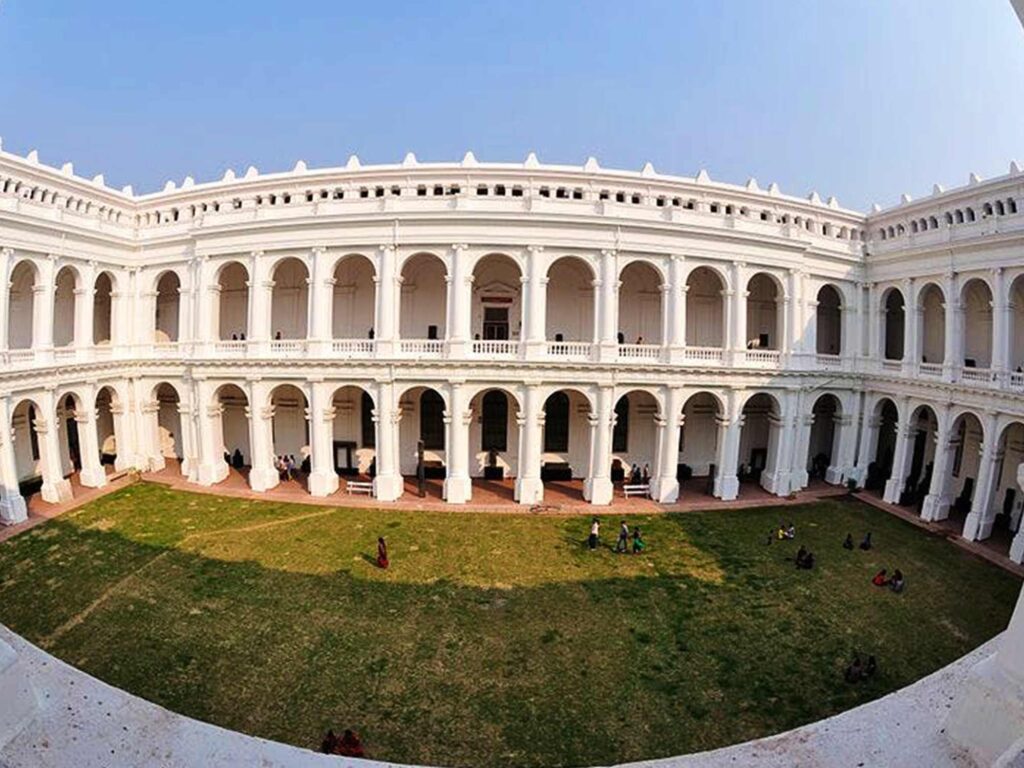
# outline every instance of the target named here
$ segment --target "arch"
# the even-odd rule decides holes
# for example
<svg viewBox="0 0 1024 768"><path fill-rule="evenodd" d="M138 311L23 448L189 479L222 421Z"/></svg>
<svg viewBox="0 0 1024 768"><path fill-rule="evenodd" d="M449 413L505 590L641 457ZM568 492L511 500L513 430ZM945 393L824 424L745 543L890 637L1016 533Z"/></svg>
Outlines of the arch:
<svg viewBox="0 0 1024 768"><path fill-rule="evenodd" d="M618 302L619 338L628 344L642 344L659 345L663 344L662 331L664 325L663 276L659 269L646 260L632 260L621 270L619 280Z"/></svg>
<svg viewBox="0 0 1024 768"><path fill-rule="evenodd" d="M373 338L376 306L376 272L373 262L363 254L348 254L336 260L332 273L333 282L332 309L332 339L356 339Z"/></svg>
<svg viewBox="0 0 1024 768"><path fill-rule="evenodd" d="M12 409L10 427L15 457L15 465L16 473L22 495L27 496L41 485L43 477L43 461L41 441L37 429L37 424L43 413L34 399L24 398Z"/></svg>
<svg viewBox="0 0 1024 768"><path fill-rule="evenodd" d="M415 385L406 389L399 397L400 420L399 424L400 470L404 476L416 476L418 462L418 444L421 438L424 442L424 467L427 480L441 480L445 478L448 464L445 422L448 406L445 394L431 386ZM432 484L431 492L439 496L443 494L442 488Z"/></svg>
<svg viewBox="0 0 1024 768"><path fill-rule="evenodd" d="M547 269L546 308L546 338L550 341L581 342L592 343L596 338L596 315L595 274L589 262L576 256L563 256L554 260Z"/></svg>
<svg viewBox="0 0 1024 768"><path fill-rule="evenodd" d="M658 434L658 422L660 415L660 404L658 399L645 389L632 389L619 396L614 408L614 422L612 445L612 481L630 479L634 467L649 480L652 475L653 468L657 466Z"/></svg>
<svg viewBox="0 0 1024 768"><path fill-rule="evenodd" d="M1024 272L1015 276L1010 284L1009 293L1009 303L1011 314L1009 333L1010 337L1009 344L1010 355L1009 364L1010 370L1019 373L1024 373Z"/></svg>
<svg viewBox="0 0 1024 768"><path fill-rule="evenodd" d="M815 324L816 350L817 354L840 355L843 351L843 339L842 316L843 308L842 295L839 289L833 284L825 284L819 288L816 298L817 303Z"/></svg>
<svg viewBox="0 0 1024 768"><path fill-rule="evenodd" d="M400 337L407 339L445 339L447 331L447 286L448 272L444 261L434 254L424 252L411 255L401 265L401 296L399 317Z"/></svg>
<svg viewBox="0 0 1024 768"><path fill-rule="evenodd" d="M945 297L942 288L934 282L929 282L923 286L918 294L919 323L918 327L919 351L919 358L922 363L931 364L941 364L945 362Z"/></svg>
<svg viewBox="0 0 1024 768"><path fill-rule="evenodd" d="M478 259L473 268L471 321L471 332L474 339L493 340L520 339L525 320L522 296L522 272L518 262L510 256L500 253L489 253Z"/></svg>
<svg viewBox="0 0 1024 768"><path fill-rule="evenodd" d="M377 442L374 397L360 385L348 384L337 388L331 395L333 413L332 428L332 464L336 474L348 477L364 477L371 478L376 475L376 450Z"/></svg>
<svg viewBox="0 0 1024 768"><path fill-rule="evenodd" d="M892 474L899 417L899 409L893 400L887 397L881 397L874 405L870 427L876 431L872 454L873 458L868 464L864 484L865 489L872 491L883 491L886 483Z"/></svg>
<svg viewBox="0 0 1024 768"><path fill-rule="evenodd" d="M519 404L514 394L506 389L498 387L484 387L470 399L470 410L473 416L470 434L470 473L472 477L482 477L489 480L507 479L517 477L519 464L518 425Z"/></svg>
<svg viewBox="0 0 1024 768"><path fill-rule="evenodd" d="M214 434L218 436L220 441L220 455L225 457L232 468L248 481L249 470L252 464L250 433L249 402L248 396L242 388L232 383L226 383L218 387L213 394L213 402L218 406L217 417L219 424L214 426Z"/></svg>
<svg viewBox="0 0 1024 768"><path fill-rule="evenodd" d="M757 272L750 277L746 286L747 325L745 334L746 348L776 350L780 348L782 322L782 313L778 310L784 292L781 284L776 276L766 272Z"/></svg>
<svg viewBox="0 0 1024 768"><path fill-rule="evenodd" d="M119 430L117 429L119 420L114 415L120 412L120 401L116 390L108 385L103 385L97 392L94 405L97 436L100 453L101 464L106 467L119 468L118 459ZM125 457L121 457L122 463Z"/></svg>
<svg viewBox="0 0 1024 768"><path fill-rule="evenodd" d="M710 390L701 390L690 395L685 401L681 411L682 423L679 439L679 470L680 480L684 481L691 477L701 478L715 475L721 468L717 467L718 455L719 423L725 412L725 403L720 395Z"/></svg>
<svg viewBox="0 0 1024 768"><path fill-rule="evenodd" d="M52 318L53 332L53 343L55 347L67 347L75 344L75 325L77 306L77 295L81 285L81 276L78 270L70 265L64 265L57 273L55 278L53 314Z"/></svg>
<svg viewBox="0 0 1024 768"><path fill-rule="evenodd" d="M165 462L169 460L181 464L184 459L184 453L182 439L182 422L180 410L181 399L177 388L169 382L160 382L153 387L152 398L157 404L156 418L157 426L156 433L158 454Z"/></svg>
<svg viewBox="0 0 1024 768"><path fill-rule="evenodd" d="M842 415L842 403L833 393L823 393L816 398L811 408L812 423L809 435L806 460L806 468L809 478L827 480L829 468L834 465L838 457L838 441L840 430L836 427Z"/></svg>
<svg viewBox="0 0 1024 768"><path fill-rule="evenodd" d="M177 273L171 269L161 274L156 283L156 291L154 325L156 342L175 342L179 341L180 299L181 281Z"/></svg>
<svg viewBox="0 0 1024 768"><path fill-rule="evenodd" d="M271 337L276 340L306 339L308 335L309 289L309 271L304 261L295 257L284 257L276 262L273 268L271 310Z"/></svg>
<svg viewBox="0 0 1024 768"><path fill-rule="evenodd" d="M310 444L309 403L305 392L298 386L286 383L277 385L270 391L268 398L272 413L272 453L282 481L294 483L308 491L308 477L310 472L311 452Z"/></svg>
<svg viewBox="0 0 1024 768"><path fill-rule="evenodd" d="M963 355L962 365L967 368L975 367L985 369L992 368L992 339L993 331L992 304L993 298L991 288L985 280L975 277L967 280L964 284L961 291L962 320L961 327L961 339Z"/></svg>
<svg viewBox="0 0 1024 768"><path fill-rule="evenodd" d="M921 510L925 498L929 492L936 450L936 437L938 430L938 420L934 410L929 404L919 404L911 412L909 422L911 430L908 436L910 440L899 479L901 484L895 501L902 505L912 506Z"/></svg>
<svg viewBox="0 0 1024 768"><path fill-rule="evenodd" d="M991 538L995 541L1009 541L1013 535L1021 531L1023 506L1019 503L1021 489L1017 482L1017 468L1024 460L1024 420L1014 419L1003 425L999 432L997 445L998 453L1003 459L999 466L1001 470L995 479L994 484Z"/></svg>
<svg viewBox="0 0 1024 768"><path fill-rule="evenodd" d="M220 340L244 340L248 337L249 329L248 325L249 321L250 277L248 268L240 261L230 261L220 266L217 273L217 284L219 288L217 292L216 328L217 336Z"/></svg>
<svg viewBox="0 0 1024 768"><path fill-rule="evenodd" d="M60 444L60 452L62 468L62 476L67 477L83 469L83 451L81 438L78 428L78 415L83 409L83 402L81 398L76 392L68 391L57 398L55 415L58 423L58 433L61 437Z"/></svg>
<svg viewBox="0 0 1024 768"><path fill-rule="evenodd" d="M8 293L8 336L7 343L9 349L30 349L33 343L34 325L35 290L39 283L39 273L37 267L31 260L23 259L15 265L12 271Z"/></svg>
<svg viewBox="0 0 1024 768"><path fill-rule="evenodd" d="M952 500L948 516L957 522L964 522L974 504L976 487L979 476L982 446L985 440L984 428L982 422L976 414L968 410L962 410L956 414L951 423L949 448L952 454L948 475L945 479L944 494Z"/></svg>
<svg viewBox="0 0 1024 768"><path fill-rule="evenodd" d="M112 340L113 318L113 299L115 283L113 275L104 269L96 277L93 287L93 313L92 344L97 345L109 345Z"/></svg>
<svg viewBox="0 0 1024 768"><path fill-rule="evenodd" d="M784 488L782 479L778 476L780 471L778 454L780 431L781 406L776 396L769 392L759 391L749 395L741 407L742 421L737 460L737 476L741 486L744 481L757 483L770 492L786 495L789 490L787 481Z"/></svg>
<svg viewBox="0 0 1024 768"><path fill-rule="evenodd" d="M727 283L724 277L714 268L702 265L697 267L690 272L686 280L686 345L693 347L705 347L724 348L725 335L725 294Z"/></svg>
<svg viewBox="0 0 1024 768"><path fill-rule="evenodd" d="M903 360L905 352L904 348L905 328L905 303L902 291L895 287L889 287L882 296L882 305L884 314L883 333L884 360Z"/></svg>

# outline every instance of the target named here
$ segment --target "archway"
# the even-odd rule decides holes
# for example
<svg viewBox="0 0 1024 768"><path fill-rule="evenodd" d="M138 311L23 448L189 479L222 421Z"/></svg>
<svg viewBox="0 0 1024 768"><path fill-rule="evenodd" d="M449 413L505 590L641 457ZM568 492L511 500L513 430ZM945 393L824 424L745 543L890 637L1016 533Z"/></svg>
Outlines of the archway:
<svg viewBox="0 0 1024 768"><path fill-rule="evenodd" d="M963 357L962 364L965 369L977 368L982 369L990 369L992 365L992 293L987 283L983 280L975 278L969 280L964 284L961 295L961 303L963 308L962 323L962 343Z"/></svg>
<svg viewBox="0 0 1024 768"><path fill-rule="evenodd" d="M24 260L17 264L11 274L8 296L8 348L12 350L27 350L32 348L34 328L34 309L35 303L34 290L38 283L38 272L32 261Z"/></svg>
<svg viewBox="0 0 1024 768"><path fill-rule="evenodd" d="M725 283L719 273L711 268L702 266L691 271L686 280L686 343L687 347L724 348Z"/></svg>
<svg viewBox="0 0 1024 768"><path fill-rule="evenodd" d="M1003 428L998 445L998 452L1002 459L999 474L995 479L991 529L989 535L992 546L1002 553L1009 553L1014 536L1022 535L1022 513L1024 513L1021 490L1017 480L1018 467L1024 462L1024 422L1014 421Z"/></svg>
<svg viewBox="0 0 1024 768"><path fill-rule="evenodd" d="M118 408L118 398L116 393L109 385L99 388L95 402L95 414L97 437L100 453L100 461L108 473L121 468L118 462L118 436L115 424L115 412Z"/></svg>
<svg viewBox="0 0 1024 768"><path fill-rule="evenodd" d="M873 458L868 464L864 484L865 489L881 493L892 474L899 416L895 403L890 398L881 398L875 406L872 416L871 427L876 430L874 443Z"/></svg>
<svg viewBox="0 0 1024 768"><path fill-rule="evenodd" d="M584 394L574 389L562 389L550 394L544 403L541 464L541 479L544 484L546 501L560 498L578 501L583 499L582 489L578 481L585 479L589 470L591 446L591 403Z"/></svg>
<svg viewBox="0 0 1024 768"><path fill-rule="evenodd" d="M715 489L713 484L721 470L718 464L720 423L723 413L720 399L709 392L699 392L690 396L685 402L682 409L682 426L679 437L679 461L677 476L680 482L680 496L686 495L687 490L714 495Z"/></svg>
<svg viewBox="0 0 1024 768"><path fill-rule="evenodd" d="M770 492L784 495L788 493L788 472L782 473L779 464L779 447L781 428L781 407L774 396L763 391L750 397L743 406L737 463L737 475L742 496L744 483L756 483Z"/></svg>
<svg viewBox="0 0 1024 768"><path fill-rule="evenodd" d="M819 290L817 296L816 323L816 353L827 355L842 355L842 314L843 310L841 296L837 288L832 285L824 285Z"/></svg>
<svg viewBox="0 0 1024 768"><path fill-rule="evenodd" d="M951 424L949 443L947 448L951 453L948 472L941 478L939 495L941 499L948 500L948 509L937 515L935 519L949 519L948 525L957 532L961 532L974 504L981 463L981 448L985 437L983 427L977 416L969 412L963 412Z"/></svg>
<svg viewBox="0 0 1024 768"><path fill-rule="evenodd" d="M221 340L244 341L248 336L249 292L249 273L245 266L238 262L231 262L221 268L218 277L217 327L218 337Z"/></svg>
<svg viewBox="0 0 1024 768"><path fill-rule="evenodd" d="M883 298L884 316L883 340L884 346L884 360L903 360L904 354L905 313L903 294L896 288L890 288Z"/></svg>
<svg viewBox="0 0 1024 768"><path fill-rule="evenodd" d="M446 338L446 317L447 271L443 261L433 254L420 253L406 260L401 271L400 333L401 339L416 340L442 340Z"/></svg>
<svg viewBox="0 0 1024 768"><path fill-rule="evenodd" d="M562 257L555 260L549 267L547 274L548 280L546 298L546 339L550 342L571 342L591 344L596 337L594 273L588 262L576 257Z"/></svg>
<svg viewBox="0 0 1024 768"><path fill-rule="evenodd" d="M472 416L469 439L470 451L470 473L474 486L483 488L488 493L510 501L514 499L514 480L518 475L519 460L518 403L514 396L504 389L494 388L479 392L470 400L470 409Z"/></svg>
<svg viewBox="0 0 1024 768"><path fill-rule="evenodd" d="M507 255L495 253L483 257L475 264L473 272L471 320L472 336L475 341L495 342L516 341L520 340L523 325L522 274L518 264ZM477 345L483 351L495 352L501 349L501 344Z"/></svg>
<svg viewBox="0 0 1024 768"><path fill-rule="evenodd" d="M64 266L58 272L55 281L53 315L53 341L54 347L69 347L75 343L75 328L77 293L80 280L78 272L70 266Z"/></svg>
<svg viewBox="0 0 1024 768"><path fill-rule="evenodd" d="M61 466L62 470L62 476L66 478L83 469L83 449L78 428L78 414L82 410L80 401L77 395L69 393L57 403L56 416L59 425Z"/></svg>
<svg viewBox="0 0 1024 768"><path fill-rule="evenodd" d="M113 313L113 281L111 275L104 271L99 274L94 282L93 305L93 317L92 340L94 345L109 345L112 339Z"/></svg>
<svg viewBox="0 0 1024 768"><path fill-rule="evenodd" d="M900 505L913 507L920 515L930 489L935 457L938 422L935 412L930 406L920 405L913 411L910 418L911 430L908 434L908 443L903 465L900 469L900 488L897 501Z"/></svg>
<svg viewBox="0 0 1024 768"><path fill-rule="evenodd" d="M1012 378L1017 388L1024 388L1024 273L1014 279L1010 287L1009 298L1012 313L1010 323L1010 342L1009 369L1016 375Z"/></svg>
<svg viewBox="0 0 1024 768"><path fill-rule="evenodd" d="M218 474L213 481L221 480L233 473L248 484L252 460L250 437L249 403L246 393L235 384L224 384L218 388L214 395L214 401L218 406L216 418L219 424L215 425L213 431L216 439L220 441L218 456L223 456L230 470Z"/></svg>
<svg viewBox="0 0 1024 768"><path fill-rule="evenodd" d="M363 255L354 254L341 258L334 267L333 278L332 321L332 339L351 340L373 338L373 331L376 300L375 270L371 261Z"/></svg>
<svg viewBox="0 0 1024 768"><path fill-rule="evenodd" d="M776 279L765 273L757 273L750 278L747 284L745 348L751 349L780 350L782 313L778 310L782 292Z"/></svg>
<svg viewBox="0 0 1024 768"><path fill-rule="evenodd" d="M613 483L635 484L638 477L642 484L648 484L657 468L659 404L655 397L645 390L632 390L619 397L614 408L615 421L612 436L612 458L611 479Z"/></svg>
<svg viewBox="0 0 1024 768"><path fill-rule="evenodd" d="M942 365L945 361L945 302L942 289L934 283L928 283L920 292L918 301L920 312L919 336L920 340L920 360L923 365L922 372L931 371L930 366Z"/></svg>
<svg viewBox="0 0 1024 768"><path fill-rule="evenodd" d="M182 427L180 411L180 398L175 387L165 382L157 385L154 390L153 394L157 404L157 411L156 415L157 429L156 438L158 455L163 458L165 464L170 463L177 463L180 469L184 469L183 465L184 453L182 442Z"/></svg>
<svg viewBox="0 0 1024 768"><path fill-rule="evenodd" d="M829 468L833 466L838 456L838 444L839 432L837 422L842 413L842 407L837 397L829 392L818 397L813 404L811 414L813 419L810 430L806 460L806 468L809 480L828 480Z"/></svg>
<svg viewBox="0 0 1024 768"><path fill-rule="evenodd" d="M446 404L441 394L433 388L420 386L407 389L399 398L400 418L399 426L400 472L407 480L407 490L418 493L417 474L419 463L419 445L422 440L423 454L423 472L426 493L437 498L443 498L448 459L447 453Z"/></svg>
<svg viewBox="0 0 1024 768"><path fill-rule="evenodd" d="M289 384L282 384L272 390L269 398L272 411L272 452L275 459L275 466L282 482L296 485L308 491L308 480L311 454L310 441L309 408L305 393L296 386Z"/></svg>
<svg viewBox="0 0 1024 768"><path fill-rule="evenodd" d="M354 480L366 481L376 476L376 423L374 417L375 407L373 397L363 388L353 385L347 385L338 388L332 395L332 406L334 414L332 425L332 467L338 475Z"/></svg>
<svg viewBox="0 0 1024 768"><path fill-rule="evenodd" d="M37 430L37 423L40 417L40 410L34 401L26 399L20 402L12 412L10 428L15 457L15 467L21 495L26 498L40 491L43 484L43 457L40 436Z"/></svg>
<svg viewBox="0 0 1024 768"><path fill-rule="evenodd" d="M298 258L291 257L282 259L275 265L272 281L271 333L274 340L287 340L306 339L308 334L308 302L309 274L306 265Z"/></svg>
<svg viewBox="0 0 1024 768"><path fill-rule="evenodd" d="M157 292L155 310L155 341L159 343L177 342L179 337L180 292L181 284L178 275L171 270L162 274L157 283Z"/></svg>
<svg viewBox="0 0 1024 768"><path fill-rule="evenodd" d="M628 264L621 272L618 296L619 306L618 311L620 343L633 344L661 345L663 324L662 279L657 270L649 263L642 261L635 261Z"/></svg>

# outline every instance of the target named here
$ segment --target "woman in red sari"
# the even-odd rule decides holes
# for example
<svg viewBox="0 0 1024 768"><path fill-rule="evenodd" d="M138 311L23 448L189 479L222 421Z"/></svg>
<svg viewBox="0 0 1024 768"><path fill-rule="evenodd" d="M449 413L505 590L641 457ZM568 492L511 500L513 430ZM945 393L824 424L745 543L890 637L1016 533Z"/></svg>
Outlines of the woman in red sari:
<svg viewBox="0 0 1024 768"><path fill-rule="evenodd" d="M389 563L386 543L383 537L379 537L377 547L377 564L379 568L386 569L389 567Z"/></svg>

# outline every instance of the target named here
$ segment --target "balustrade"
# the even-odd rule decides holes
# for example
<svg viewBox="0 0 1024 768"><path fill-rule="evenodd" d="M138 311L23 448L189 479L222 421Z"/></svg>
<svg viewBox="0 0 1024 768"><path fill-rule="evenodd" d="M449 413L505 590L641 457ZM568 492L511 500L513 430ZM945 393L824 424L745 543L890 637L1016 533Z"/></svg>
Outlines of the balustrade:
<svg viewBox="0 0 1024 768"><path fill-rule="evenodd" d="M722 365L724 357L722 348L716 347L686 347L684 351L684 358L687 363L694 363L706 365Z"/></svg>
<svg viewBox="0 0 1024 768"><path fill-rule="evenodd" d="M778 367L780 362L780 352L777 350L768 350L750 349L746 351L746 361L748 365L759 367Z"/></svg>
<svg viewBox="0 0 1024 768"><path fill-rule="evenodd" d="M842 369L842 359L840 355L819 353L815 357L817 368L825 370L838 370Z"/></svg>
<svg viewBox="0 0 1024 768"><path fill-rule="evenodd" d="M446 344L442 340L426 339L405 339L400 341L399 348L400 354L404 356L412 356L420 358L443 358Z"/></svg>
<svg viewBox="0 0 1024 768"><path fill-rule="evenodd" d="M588 342L547 342L547 355L549 358L566 360L586 360L590 359L591 355L592 344Z"/></svg>
<svg viewBox="0 0 1024 768"><path fill-rule="evenodd" d="M472 343L472 354L478 356L491 358L512 359L518 357L519 347L519 342L508 340L474 340Z"/></svg>

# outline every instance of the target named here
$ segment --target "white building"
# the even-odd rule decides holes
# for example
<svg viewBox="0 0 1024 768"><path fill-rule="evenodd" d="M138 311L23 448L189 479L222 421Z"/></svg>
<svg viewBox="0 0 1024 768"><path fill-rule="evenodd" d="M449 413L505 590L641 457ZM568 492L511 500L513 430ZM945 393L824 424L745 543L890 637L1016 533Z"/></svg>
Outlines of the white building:
<svg viewBox="0 0 1024 768"><path fill-rule="evenodd" d="M960 518L967 539L998 538L1018 563L1024 556L1017 468L1024 458L1024 175L1014 164L1007 175L863 215L818 198L713 182L704 171L693 178L604 170L592 158L583 167L491 163L421 164L410 154L402 164L364 167L353 157L344 168L246 174L137 196L27 158L0 152L0 269L8 285L0 300L0 423L0 515L10 524L26 515L20 487L40 482L43 499L57 502L72 493L71 475L85 487L106 483L105 461L118 468L158 469L174 457L190 481L213 486L231 471L224 454L240 453L252 489L261 492L279 483L274 456L309 457L308 490L318 497L337 492L339 471L372 473L376 498L393 501L417 466L417 442L423 440L427 469L443 478L447 502L469 503L476 477L507 477L520 504L539 503L549 478L578 477L587 500L609 504L621 468L649 466L654 499L676 501L680 477L713 475L714 496L735 499L746 476L780 497L806 486L816 471L828 482L876 486L888 501L917 505L926 519Z"/></svg>

